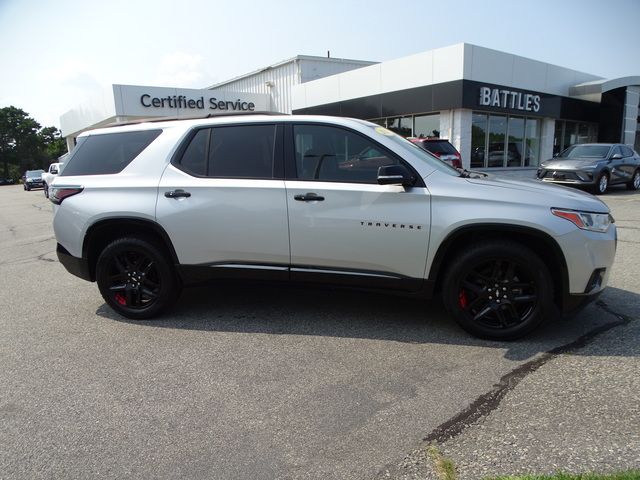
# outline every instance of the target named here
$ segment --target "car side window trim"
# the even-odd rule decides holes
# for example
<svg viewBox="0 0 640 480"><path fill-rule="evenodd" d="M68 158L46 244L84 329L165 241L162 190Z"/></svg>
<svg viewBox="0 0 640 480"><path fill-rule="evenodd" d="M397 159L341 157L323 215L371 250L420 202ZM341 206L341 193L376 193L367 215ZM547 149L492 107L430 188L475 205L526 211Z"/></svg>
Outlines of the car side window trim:
<svg viewBox="0 0 640 480"><path fill-rule="evenodd" d="M284 152L285 156L284 169L284 178L287 180L306 182L339 183L343 184L348 183L366 185L377 185L377 183L367 182L360 182L325 179L306 179L298 177L295 150L294 127L299 126L318 126L331 128L345 131L358 136L369 142L374 146L391 159L398 161L400 165L404 166L415 177L416 181L413 186L419 188L425 186L423 179L413 167L413 166L397 154L378 142L374 139L356 130L340 125L318 122L302 122L298 123L290 122L285 125L284 139L285 145Z"/></svg>
<svg viewBox="0 0 640 480"><path fill-rule="evenodd" d="M284 139L284 126L280 123L264 123L256 122L254 123L230 124L208 125L193 128L185 137L179 146L171 157L170 164L179 170L194 178L211 179L264 180L283 180L285 168L283 163ZM210 150L212 133L213 129L217 128L239 126L264 126L266 125L275 127L272 165L272 175L267 177L245 176L214 176L209 174L209 170L210 166L208 161L206 163L206 175L201 175L184 168L181 164L182 159L189 145L200 130L209 130L205 155L205 159L208 160Z"/></svg>

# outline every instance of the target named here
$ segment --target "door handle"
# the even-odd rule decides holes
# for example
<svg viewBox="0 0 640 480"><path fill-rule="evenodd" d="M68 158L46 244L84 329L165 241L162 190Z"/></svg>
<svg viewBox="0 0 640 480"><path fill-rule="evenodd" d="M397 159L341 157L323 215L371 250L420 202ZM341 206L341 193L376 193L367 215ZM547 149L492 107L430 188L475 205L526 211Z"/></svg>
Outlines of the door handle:
<svg viewBox="0 0 640 480"><path fill-rule="evenodd" d="M324 197L311 192L310 192L303 195L302 194L293 196L295 197L293 198L298 201L307 201L305 202L314 201L324 201Z"/></svg>
<svg viewBox="0 0 640 480"><path fill-rule="evenodd" d="M179 198L183 197L187 198L191 196L191 194L181 189L175 189L177 190L165 192L164 196L167 198Z"/></svg>

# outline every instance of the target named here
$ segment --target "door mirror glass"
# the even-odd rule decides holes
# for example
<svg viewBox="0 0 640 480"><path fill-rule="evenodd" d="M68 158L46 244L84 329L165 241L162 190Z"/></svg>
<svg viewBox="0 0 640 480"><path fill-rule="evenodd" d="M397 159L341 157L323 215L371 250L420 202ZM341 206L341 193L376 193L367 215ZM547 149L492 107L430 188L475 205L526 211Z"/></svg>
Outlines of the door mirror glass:
<svg viewBox="0 0 640 480"><path fill-rule="evenodd" d="M415 183L415 179L405 167L401 165L380 166L378 170L377 181L379 185L401 185L407 187L411 186Z"/></svg>

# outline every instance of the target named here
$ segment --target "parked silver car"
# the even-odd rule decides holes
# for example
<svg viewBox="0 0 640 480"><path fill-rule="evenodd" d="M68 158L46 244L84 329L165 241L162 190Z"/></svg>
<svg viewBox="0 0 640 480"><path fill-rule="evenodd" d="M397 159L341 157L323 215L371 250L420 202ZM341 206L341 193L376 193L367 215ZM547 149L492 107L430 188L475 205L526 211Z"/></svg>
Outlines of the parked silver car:
<svg viewBox="0 0 640 480"><path fill-rule="evenodd" d="M366 288L427 298L440 291L448 311L463 328L477 336L508 340L527 334L558 308L567 313L594 299L605 288L615 255L616 229L606 204L584 192L561 189L532 180L516 181L456 170L407 140L378 125L359 120L333 117L247 115L208 119L151 123L88 131L80 135L62 173L51 183L50 199L55 205L54 227L59 261L73 274L90 281L96 281L106 303L123 316L135 319L153 318L176 302L183 285L233 278Z"/></svg>
<svg viewBox="0 0 640 480"><path fill-rule="evenodd" d="M629 190L638 190L640 186L640 156L631 148L622 144L613 144L600 143L596 144L580 144L571 146L552 159L542 162L537 172L537 178L543 181L572 186L590 187L596 194L604 194L610 185L625 184Z"/></svg>

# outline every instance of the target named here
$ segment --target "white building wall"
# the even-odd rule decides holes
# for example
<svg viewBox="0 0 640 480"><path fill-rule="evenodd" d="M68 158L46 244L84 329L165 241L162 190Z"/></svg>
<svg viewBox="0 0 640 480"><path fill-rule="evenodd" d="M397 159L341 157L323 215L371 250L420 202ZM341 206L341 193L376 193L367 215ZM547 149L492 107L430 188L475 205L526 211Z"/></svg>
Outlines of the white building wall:
<svg viewBox="0 0 640 480"><path fill-rule="evenodd" d="M469 44L465 44L465 79L502 85L521 89L537 91L556 95L569 96L569 89L577 84L602 79L597 76L503 52Z"/></svg>
<svg viewBox="0 0 640 480"><path fill-rule="evenodd" d="M440 111L440 137L448 139L453 146L459 151L462 157L463 168L470 169L471 139L472 111L467 109L456 109L454 110L446 110Z"/></svg>
<svg viewBox="0 0 640 480"><path fill-rule="evenodd" d="M539 162L541 163L545 160L553 157L553 146L555 130L555 119L551 118L542 118L541 134L540 153L540 157Z"/></svg>
<svg viewBox="0 0 640 480"><path fill-rule="evenodd" d="M283 113L291 113L293 92L294 86L307 82L371 65L373 62L360 61L344 59L302 56L298 56L292 59L226 82L209 87L219 91L226 91L269 94L271 98L271 111Z"/></svg>
<svg viewBox="0 0 640 480"><path fill-rule="evenodd" d="M325 78L295 86L293 92L293 109L299 109L372 95L464 79L501 85L557 95L569 96L569 88L578 84L600 79L601 77L474 45L462 43L385 62L342 74L334 78Z"/></svg>
<svg viewBox="0 0 640 480"><path fill-rule="evenodd" d="M292 95L292 87L300 82L300 68L298 60L296 60L274 67L269 67L263 70L235 80L231 80L220 85L213 86L212 89L219 91L225 91L268 94L271 99L270 110L276 112L287 113L291 113L291 104L290 99Z"/></svg>
<svg viewBox="0 0 640 480"><path fill-rule="evenodd" d="M640 96L640 86L629 86L626 88L625 103L623 113L623 128L621 142L634 148L638 123Z"/></svg>

